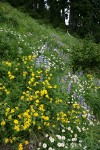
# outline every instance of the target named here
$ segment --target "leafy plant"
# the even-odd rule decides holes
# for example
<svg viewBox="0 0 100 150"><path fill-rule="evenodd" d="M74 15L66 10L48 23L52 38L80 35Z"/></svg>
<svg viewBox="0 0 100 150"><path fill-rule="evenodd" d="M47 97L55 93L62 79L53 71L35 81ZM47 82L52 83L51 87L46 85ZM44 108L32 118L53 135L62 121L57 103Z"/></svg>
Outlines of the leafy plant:
<svg viewBox="0 0 100 150"><path fill-rule="evenodd" d="M94 43L87 40L84 40L83 43L83 45L79 47L80 46L77 46L73 47L73 48L70 53L71 57L72 65L74 70L76 70L80 68L83 68L81 69L86 70L88 67L89 69L94 67L98 67L100 62L100 52L99 50L100 46L96 44L94 44Z"/></svg>

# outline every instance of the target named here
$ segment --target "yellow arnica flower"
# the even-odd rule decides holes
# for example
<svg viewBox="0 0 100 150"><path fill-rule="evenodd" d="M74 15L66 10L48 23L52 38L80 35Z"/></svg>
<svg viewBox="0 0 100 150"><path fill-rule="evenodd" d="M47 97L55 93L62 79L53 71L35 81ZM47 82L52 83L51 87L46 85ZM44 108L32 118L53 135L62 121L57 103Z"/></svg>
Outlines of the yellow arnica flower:
<svg viewBox="0 0 100 150"><path fill-rule="evenodd" d="M11 120L12 118L12 116L10 114L8 117L8 120Z"/></svg>
<svg viewBox="0 0 100 150"><path fill-rule="evenodd" d="M41 118L48 121L49 119L49 117L47 116L42 116Z"/></svg>
<svg viewBox="0 0 100 150"><path fill-rule="evenodd" d="M12 145L13 141L11 138L9 141Z"/></svg>
<svg viewBox="0 0 100 150"><path fill-rule="evenodd" d="M18 125L15 125L14 130L18 132L19 130L20 132L20 129Z"/></svg>
<svg viewBox="0 0 100 150"><path fill-rule="evenodd" d="M6 112L9 112L10 110L10 108L6 108Z"/></svg>
<svg viewBox="0 0 100 150"><path fill-rule="evenodd" d="M10 79L14 79L15 78L12 74L10 77Z"/></svg>
<svg viewBox="0 0 100 150"><path fill-rule="evenodd" d="M42 127L38 126L38 130L42 129L40 128Z"/></svg>
<svg viewBox="0 0 100 150"><path fill-rule="evenodd" d="M4 126L6 123L4 120L1 122L1 126Z"/></svg>
<svg viewBox="0 0 100 150"><path fill-rule="evenodd" d="M11 66L11 62L6 61L5 64L9 66L10 68Z"/></svg>
<svg viewBox="0 0 100 150"><path fill-rule="evenodd" d="M38 115L37 111L36 113L35 111L34 116L37 117Z"/></svg>
<svg viewBox="0 0 100 150"><path fill-rule="evenodd" d="M36 103L39 103L39 100L37 98Z"/></svg>
<svg viewBox="0 0 100 150"><path fill-rule="evenodd" d="M20 108L16 107L14 108L17 110Z"/></svg>
<svg viewBox="0 0 100 150"><path fill-rule="evenodd" d="M22 117L20 113L18 116L19 119L22 119L20 118Z"/></svg>
<svg viewBox="0 0 100 150"><path fill-rule="evenodd" d="M14 113L16 111L13 109L11 109L11 113Z"/></svg>
<svg viewBox="0 0 100 150"><path fill-rule="evenodd" d="M23 146L21 142L18 147L18 150L23 150Z"/></svg>
<svg viewBox="0 0 100 150"><path fill-rule="evenodd" d="M57 87L57 85L54 85L55 90Z"/></svg>
<svg viewBox="0 0 100 150"><path fill-rule="evenodd" d="M16 119L12 122L14 122L14 124L18 124L18 120Z"/></svg>
<svg viewBox="0 0 100 150"><path fill-rule="evenodd" d="M11 73L12 72L8 71L8 75L11 75Z"/></svg>
<svg viewBox="0 0 100 150"><path fill-rule="evenodd" d="M24 96L20 96L22 97L19 99L23 100L24 98Z"/></svg>
<svg viewBox="0 0 100 150"><path fill-rule="evenodd" d="M24 142L26 146L27 144L28 146L29 142L27 140Z"/></svg>
<svg viewBox="0 0 100 150"><path fill-rule="evenodd" d="M6 137L4 140L5 143L8 143L9 141L8 137L7 139Z"/></svg>

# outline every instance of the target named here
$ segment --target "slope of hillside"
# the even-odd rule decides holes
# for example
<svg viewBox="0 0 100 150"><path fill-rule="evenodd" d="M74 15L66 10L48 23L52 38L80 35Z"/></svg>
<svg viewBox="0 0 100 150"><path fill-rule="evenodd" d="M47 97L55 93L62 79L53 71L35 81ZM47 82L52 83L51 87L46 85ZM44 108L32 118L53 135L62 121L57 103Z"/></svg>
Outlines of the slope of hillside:
<svg viewBox="0 0 100 150"><path fill-rule="evenodd" d="M78 150L82 149L87 150L99 150L100 142L100 124L98 120L100 119L100 91L100 80L98 79L90 73L85 75L82 71L75 74L72 73L71 62L69 53L72 48L76 45L81 46L82 41L62 32L45 25L41 25L35 20L30 17L26 14L20 12L16 9L10 6L9 4L0 2L0 145L2 149L9 149L9 143L16 150L24 150L28 149L35 150L43 149L54 150L66 149L71 150Z"/></svg>

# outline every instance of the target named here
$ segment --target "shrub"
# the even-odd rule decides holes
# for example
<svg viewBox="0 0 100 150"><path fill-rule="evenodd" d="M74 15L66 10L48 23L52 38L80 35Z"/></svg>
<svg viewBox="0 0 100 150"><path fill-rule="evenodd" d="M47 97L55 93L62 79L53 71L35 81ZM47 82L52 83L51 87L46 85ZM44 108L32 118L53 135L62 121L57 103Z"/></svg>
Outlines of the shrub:
<svg viewBox="0 0 100 150"><path fill-rule="evenodd" d="M80 46L77 46L73 47L72 51L70 52L72 64L72 66L74 70L79 70L77 69L82 68L84 70L88 68L90 68L99 67L100 61L100 52L99 48L100 50L100 45L98 45L89 41L85 40L84 39L83 45L79 47Z"/></svg>

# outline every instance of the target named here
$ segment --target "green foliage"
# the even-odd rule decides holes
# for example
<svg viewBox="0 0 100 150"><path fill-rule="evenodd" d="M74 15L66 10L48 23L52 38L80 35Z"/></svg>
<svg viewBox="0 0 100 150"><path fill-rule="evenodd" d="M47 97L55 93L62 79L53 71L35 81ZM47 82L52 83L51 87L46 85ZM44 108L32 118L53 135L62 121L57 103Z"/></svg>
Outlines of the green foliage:
<svg viewBox="0 0 100 150"><path fill-rule="evenodd" d="M7 17L9 16L6 17L6 15L2 13L1 15L0 13L0 22L3 23L9 24L10 26L15 27L17 28L19 24L18 23L16 19L15 19L11 16Z"/></svg>
<svg viewBox="0 0 100 150"><path fill-rule="evenodd" d="M94 43L87 40L84 40L83 43L83 45L79 47L80 46L77 46L73 47L72 51L70 52L71 56L72 64L74 70L76 70L82 68L83 70L87 70L85 69L90 68L99 67L100 61L100 45L98 45Z"/></svg>
<svg viewBox="0 0 100 150"><path fill-rule="evenodd" d="M100 84L98 79L98 81L94 78L95 77L90 74L87 74L87 78L88 80L87 81L87 85L85 87L86 92L85 96L87 104L90 105L91 109L93 110L94 114L99 121L100 119L100 110L99 112L100 106ZM91 99L92 97L92 101Z"/></svg>

